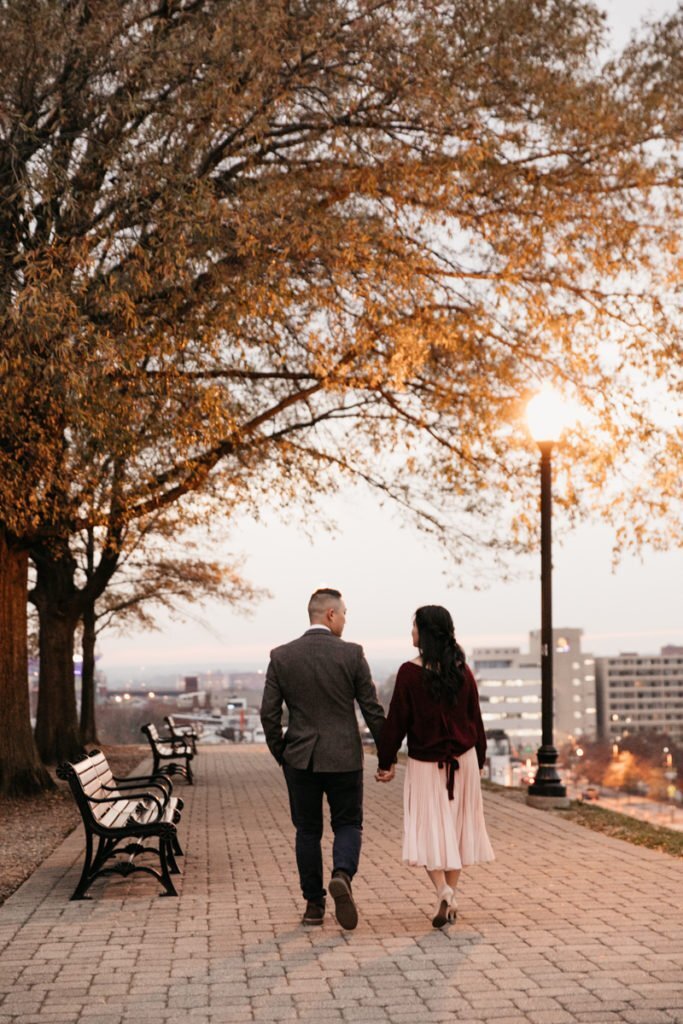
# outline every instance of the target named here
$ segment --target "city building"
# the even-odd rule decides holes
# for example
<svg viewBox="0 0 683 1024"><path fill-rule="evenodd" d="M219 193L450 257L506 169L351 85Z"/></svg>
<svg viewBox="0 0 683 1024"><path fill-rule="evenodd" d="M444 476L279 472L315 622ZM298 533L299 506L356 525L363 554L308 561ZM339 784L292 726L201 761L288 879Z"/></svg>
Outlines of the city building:
<svg viewBox="0 0 683 1024"><path fill-rule="evenodd" d="M598 727L600 736L607 739L644 731L655 731L666 734L676 741L683 741L683 648L670 645L661 648L660 654L645 655L627 651L616 656L596 658L596 669L598 697Z"/></svg>
<svg viewBox="0 0 683 1024"><path fill-rule="evenodd" d="M474 648L471 662L478 685L485 730L501 729L506 733L513 748L521 758L535 753L541 741L541 689L540 630L529 633L529 653L524 653L517 647ZM582 630L573 627L553 630L554 736L556 746L577 737L595 737L597 733L597 713L595 663L594 657L581 651Z"/></svg>
<svg viewBox="0 0 683 1024"><path fill-rule="evenodd" d="M227 673L228 684L228 688L235 691L239 690L262 691L265 683L265 675L262 669L257 671L247 671L231 672Z"/></svg>
<svg viewBox="0 0 683 1024"><path fill-rule="evenodd" d="M541 698L540 663L528 654L522 654L518 647L493 647L489 648L475 648L472 654L471 665L477 681L484 728L487 732L502 731L507 735L513 750L519 756L534 755L541 742Z"/></svg>
<svg viewBox="0 0 683 1024"><path fill-rule="evenodd" d="M583 653L581 641L583 630L576 628L553 629L553 678L554 736L556 745L560 745L569 739L582 737L595 739L598 734L595 660L592 654ZM541 642L540 630L534 630L529 635L530 652L540 660Z"/></svg>

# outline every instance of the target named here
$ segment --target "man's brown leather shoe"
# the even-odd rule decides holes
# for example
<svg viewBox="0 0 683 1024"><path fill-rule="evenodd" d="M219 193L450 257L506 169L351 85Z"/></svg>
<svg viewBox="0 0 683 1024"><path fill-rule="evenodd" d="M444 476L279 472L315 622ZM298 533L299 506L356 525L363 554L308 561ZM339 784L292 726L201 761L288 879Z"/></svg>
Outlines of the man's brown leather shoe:
<svg viewBox="0 0 683 1024"><path fill-rule="evenodd" d="M309 926L317 926L322 925L325 913L325 902L324 899L321 901L315 901L311 900L307 901L306 908L302 920L303 924Z"/></svg>
<svg viewBox="0 0 683 1024"><path fill-rule="evenodd" d="M352 930L356 928L358 921L357 909L352 895L350 878L344 871L336 870L333 875L328 886L328 890L335 902L335 914L338 922L345 930Z"/></svg>

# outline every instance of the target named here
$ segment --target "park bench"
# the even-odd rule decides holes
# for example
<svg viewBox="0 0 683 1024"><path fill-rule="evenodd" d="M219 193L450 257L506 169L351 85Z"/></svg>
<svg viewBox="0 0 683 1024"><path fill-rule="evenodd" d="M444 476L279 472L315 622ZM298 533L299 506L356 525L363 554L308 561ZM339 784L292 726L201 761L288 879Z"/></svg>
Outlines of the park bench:
<svg viewBox="0 0 683 1024"><path fill-rule="evenodd" d="M111 769L104 753L98 750L93 750L88 755L91 761L93 771L97 773L102 788L113 795L125 796L127 791L143 792L145 801L149 804L156 800L164 809L169 805L172 812L183 810L183 800L179 797L173 797L173 785L167 775L160 772L149 775L118 777L113 776ZM174 847L176 854L183 854L176 841Z"/></svg>
<svg viewBox="0 0 683 1024"><path fill-rule="evenodd" d="M176 828L184 802L172 795L172 783L167 776L155 772L150 776L119 778L114 776L104 754L99 751L94 751L78 762L64 762L57 769L58 778L68 781L81 815L86 837L85 858L80 878L71 900L89 899L86 893L96 878L115 873L125 876L137 871L152 874L163 886L165 891L162 895L178 895L170 876L179 872L175 855L182 855ZM158 856L159 870L136 861L146 852Z"/></svg>
<svg viewBox="0 0 683 1024"><path fill-rule="evenodd" d="M193 776L191 764L194 755L191 745L188 741L175 739L171 736L161 738L156 727L153 723L147 723L141 727L141 731L146 735L151 748L153 759L153 769L155 773L160 772L167 775L179 775L185 778L189 785L193 785ZM179 763L184 760L184 764Z"/></svg>
<svg viewBox="0 0 683 1024"><path fill-rule="evenodd" d="M197 743L200 733L190 725L186 726L176 724L175 719L173 715L168 715L163 718L168 727L171 739L181 742L188 742L192 749L193 754L197 756Z"/></svg>

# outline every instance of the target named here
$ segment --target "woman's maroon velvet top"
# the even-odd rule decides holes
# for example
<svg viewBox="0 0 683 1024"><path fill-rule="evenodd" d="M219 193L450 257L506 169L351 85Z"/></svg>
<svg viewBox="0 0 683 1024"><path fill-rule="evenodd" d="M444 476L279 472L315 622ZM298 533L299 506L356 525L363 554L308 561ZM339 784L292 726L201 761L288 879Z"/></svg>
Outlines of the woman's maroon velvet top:
<svg viewBox="0 0 683 1024"><path fill-rule="evenodd" d="M485 765L486 739L480 709L476 683L470 668L465 666L465 679L454 704L440 703L432 697L429 686L423 679L423 669L412 662L406 662L399 669L388 715L381 734L378 749L379 768L387 770L394 762L403 740L407 733L409 757L420 761L449 762L475 746L480 769Z"/></svg>

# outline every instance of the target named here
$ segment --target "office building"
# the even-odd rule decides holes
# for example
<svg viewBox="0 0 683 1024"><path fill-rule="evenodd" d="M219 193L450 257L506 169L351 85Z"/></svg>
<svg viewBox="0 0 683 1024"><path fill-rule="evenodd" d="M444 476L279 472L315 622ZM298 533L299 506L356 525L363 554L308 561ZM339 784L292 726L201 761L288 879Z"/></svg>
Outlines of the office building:
<svg viewBox="0 0 683 1024"><path fill-rule="evenodd" d="M520 756L535 753L541 741L541 687L540 630L529 633L529 654L516 647L475 648L471 661L478 684L485 730L500 729L507 733L512 745ZM569 739L582 737L591 738L597 735L597 711L594 657L581 651L582 630L573 627L553 630L554 730L555 745L560 745Z"/></svg>
<svg viewBox="0 0 683 1024"><path fill-rule="evenodd" d="M597 707L595 661L593 655L583 653L581 639L584 631L577 628L553 629L553 691L555 744L560 745L569 739L582 737L594 739L597 735ZM540 660L540 630L534 630L529 635L530 652Z"/></svg>
<svg viewBox="0 0 683 1024"><path fill-rule="evenodd" d="M596 658L596 669L598 693L598 724L600 737L609 739L635 732L654 731L667 735L677 742L683 741L683 648L670 645L661 649L660 655L645 655L627 651L616 656Z"/></svg>
<svg viewBox="0 0 683 1024"><path fill-rule="evenodd" d="M501 730L507 735L513 750L520 757L534 755L541 741L541 696L540 665L538 661L516 647L475 648L472 654L471 665L477 681L483 722L486 731Z"/></svg>

